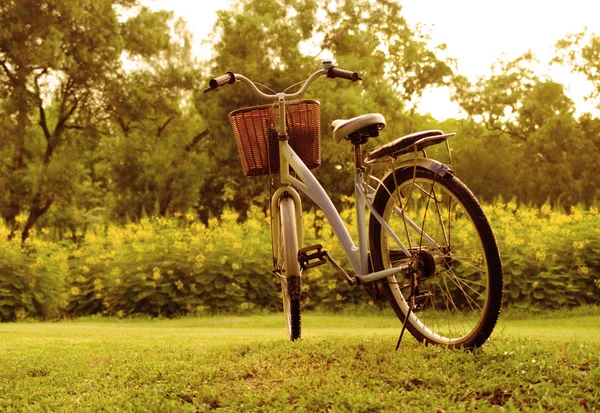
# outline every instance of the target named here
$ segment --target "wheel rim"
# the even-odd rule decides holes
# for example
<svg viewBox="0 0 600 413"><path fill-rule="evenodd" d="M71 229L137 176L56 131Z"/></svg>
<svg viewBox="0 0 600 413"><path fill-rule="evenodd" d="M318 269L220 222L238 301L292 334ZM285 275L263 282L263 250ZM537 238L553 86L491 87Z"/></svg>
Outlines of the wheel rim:
<svg viewBox="0 0 600 413"><path fill-rule="evenodd" d="M383 215L385 220L400 239L416 256L418 251L424 250L436 259L435 272L429 277L420 279L419 291L431 294L418 299L424 308L410 314L409 322L418 334L428 341L450 345L462 343L478 331L485 318L489 292L489 271L483 245L477 229L465 207L450 190L431 179L421 177L402 183L390 196ZM404 315L409 310L408 299L410 294L409 281L403 274L387 278L393 297ZM386 232L381 231L384 269L410 261ZM424 229L425 236L409 225L401 218L402 211L416 224Z"/></svg>

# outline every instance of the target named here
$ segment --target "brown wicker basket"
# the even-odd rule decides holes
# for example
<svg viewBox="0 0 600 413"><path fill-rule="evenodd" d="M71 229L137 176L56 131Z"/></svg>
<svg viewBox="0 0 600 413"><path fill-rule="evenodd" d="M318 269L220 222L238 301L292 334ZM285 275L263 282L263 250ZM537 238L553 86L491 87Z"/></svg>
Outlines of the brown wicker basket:
<svg viewBox="0 0 600 413"><path fill-rule="evenodd" d="M263 105L232 111L229 115L238 147L243 171L246 176L263 175L279 171L279 146L275 126L279 120L278 106ZM286 122L290 145L308 167L312 169L321 165L320 109L319 102L315 100L301 100L286 103Z"/></svg>

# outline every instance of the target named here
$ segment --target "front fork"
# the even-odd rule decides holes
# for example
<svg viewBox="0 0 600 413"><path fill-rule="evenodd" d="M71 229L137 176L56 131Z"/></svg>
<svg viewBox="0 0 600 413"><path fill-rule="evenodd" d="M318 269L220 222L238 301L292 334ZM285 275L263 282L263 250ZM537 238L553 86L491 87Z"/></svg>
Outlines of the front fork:
<svg viewBox="0 0 600 413"><path fill-rule="evenodd" d="M292 186L286 185L278 188L271 198L271 223L273 260L274 272L280 272L279 264L281 261L281 256L282 252L280 248L281 242L280 202L282 198L287 197L291 198L294 202L296 222L296 233L298 242L298 246L300 249L304 245L303 240L302 206L301 198L297 191Z"/></svg>

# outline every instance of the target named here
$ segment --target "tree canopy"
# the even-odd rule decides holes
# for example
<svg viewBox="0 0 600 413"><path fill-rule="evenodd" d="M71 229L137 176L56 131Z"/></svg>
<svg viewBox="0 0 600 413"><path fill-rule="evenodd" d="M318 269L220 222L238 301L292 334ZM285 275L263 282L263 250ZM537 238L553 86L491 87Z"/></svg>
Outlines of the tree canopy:
<svg viewBox="0 0 600 413"><path fill-rule="evenodd" d="M538 205L550 201L566 206L594 202L600 194L595 169L600 151L600 120L593 114L578 115L564 86L531 70L532 52L512 61L498 61L487 75L473 81L460 75L453 60L445 56L445 45L433 45L425 31L406 22L400 3L390 0L237 0L226 10L219 10L212 40L213 58L207 63L197 62L191 52L191 36L184 23L165 11L152 11L137 0L6 0L0 4L0 216L24 242L35 225L47 228L79 228L102 219L124 222L150 214L195 213L205 221L229 207L237 210L241 220L252 204L268 205L268 177L244 178L228 116L231 110L262 104L243 84L203 95L208 78L233 70L278 91L303 79L318 68L320 60L334 57L340 67L360 72L364 80L356 84L339 79L320 79L305 97L321 101L323 163L315 173L340 208L351 191L352 149L330 138L330 121L376 111L384 114L388 125L379 138L370 141L366 150L418 130L440 128L458 133L451 143L456 172L479 197L489 201L500 196ZM558 41L554 62L584 75L594 88L589 98L600 110L600 37L584 31ZM426 89L451 86L455 100L467 114L467 118L442 121L417 113L418 103Z"/></svg>

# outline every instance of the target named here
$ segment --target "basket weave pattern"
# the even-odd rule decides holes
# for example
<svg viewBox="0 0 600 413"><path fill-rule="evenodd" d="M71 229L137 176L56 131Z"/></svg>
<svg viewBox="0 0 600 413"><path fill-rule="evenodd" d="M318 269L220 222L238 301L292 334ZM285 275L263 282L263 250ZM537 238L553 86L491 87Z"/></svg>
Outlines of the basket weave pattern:
<svg viewBox="0 0 600 413"><path fill-rule="evenodd" d="M279 121L279 110L277 106L269 105L264 105L235 110L229 114L239 152L244 175L248 176L263 175L279 171L279 146L275 126ZM308 168L317 168L321 163L320 108L319 102L315 100L302 100L286 103L286 120L289 143Z"/></svg>

